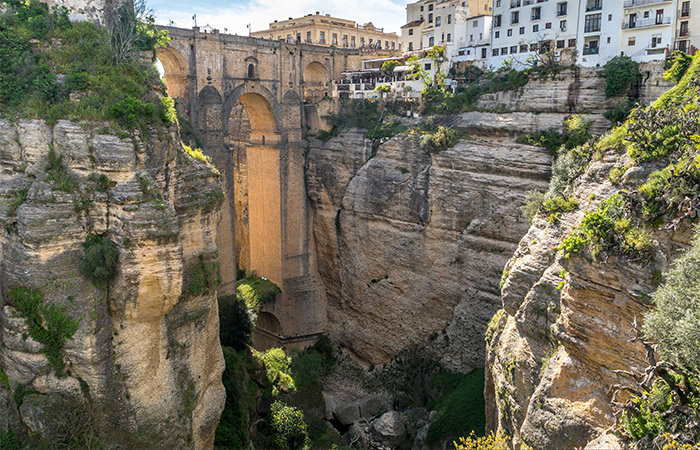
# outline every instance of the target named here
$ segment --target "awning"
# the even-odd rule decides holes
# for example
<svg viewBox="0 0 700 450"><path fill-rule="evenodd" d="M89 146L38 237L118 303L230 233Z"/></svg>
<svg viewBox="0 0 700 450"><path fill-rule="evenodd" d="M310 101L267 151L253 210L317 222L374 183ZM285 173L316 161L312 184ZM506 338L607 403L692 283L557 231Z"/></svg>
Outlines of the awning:
<svg viewBox="0 0 700 450"><path fill-rule="evenodd" d="M404 72L409 70L409 67L404 65L405 66L398 66L394 68L394 72Z"/></svg>

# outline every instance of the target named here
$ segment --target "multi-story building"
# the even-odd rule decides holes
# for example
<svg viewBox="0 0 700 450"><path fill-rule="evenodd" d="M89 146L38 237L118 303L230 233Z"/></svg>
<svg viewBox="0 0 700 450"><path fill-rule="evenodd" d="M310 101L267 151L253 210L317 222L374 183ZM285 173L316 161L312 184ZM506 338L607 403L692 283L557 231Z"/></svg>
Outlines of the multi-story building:
<svg viewBox="0 0 700 450"><path fill-rule="evenodd" d="M675 21L675 12L677 1L673 0L625 0L623 6L623 12L621 28L622 32L620 38L619 51L640 62L663 59L672 51Z"/></svg>
<svg viewBox="0 0 700 450"><path fill-rule="evenodd" d="M577 33L577 64L587 66L603 65L621 52L620 43L623 37L621 32L624 27L622 23L624 10L622 6L623 0L581 0L578 6L579 10L577 16L578 21L576 29Z"/></svg>
<svg viewBox="0 0 700 450"><path fill-rule="evenodd" d="M689 54L694 54L696 50L700 47L700 0L681 0L676 6L675 13L676 17L674 30L675 34L673 49L682 51Z"/></svg>
<svg viewBox="0 0 700 450"><path fill-rule="evenodd" d="M356 48L401 49L401 43L398 34L385 32L382 28L375 27L371 22L364 25L359 25L354 21L332 17L328 14L322 15L318 12L298 18L292 18L282 21L275 21L269 24L269 29L253 32L250 36L275 40L284 40L290 43L304 43L325 46L332 46L344 48Z"/></svg>
<svg viewBox="0 0 700 450"><path fill-rule="evenodd" d="M465 26L457 27L455 31L455 43L453 52L450 58L452 62L467 62L478 66L482 68L486 68L491 48L490 44L492 23L492 15L479 15L481 16L468 17L465 22Z"/></svg>
<svg viewBox="0 0 700 450"><path fill-rule="evenodd" d="M489 66L499 67L507 60L513 60L514 64L521 67L528 65L529 61L548 50L554 50L557 58L573 58L578 45L577 34L579 26L579 7L582 0L554 1L532 0L494 0Z"/></svg>
<svg viewBox="0 0 700 450"><path fill-rule="evenodd" d="M461 27L465 26L467 17L491 14L492 0L419 0L406 6L407 23L402 28L402 39L404 51L416 51L437 45L454 46L455 38Z"/></svg>

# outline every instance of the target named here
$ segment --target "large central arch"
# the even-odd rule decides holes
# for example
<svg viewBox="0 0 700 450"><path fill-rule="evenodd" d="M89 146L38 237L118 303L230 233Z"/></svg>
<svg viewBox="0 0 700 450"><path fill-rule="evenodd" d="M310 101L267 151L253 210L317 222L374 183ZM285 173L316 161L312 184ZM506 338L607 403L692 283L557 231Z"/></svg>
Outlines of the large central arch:
<svg viewBox="0 0 700 450"><path fill-rule="evenodd" d="M189 117L190 82L189 77L189 70L187 62L180 52L170 47L166 47L157 49L156 57L161 62L164 72L163 80L166 84L168 96L175 100L178 111L185 117Z"/></svg>
<svg viewBox="0 0 700 450"><path fill-rule="evenodd" d="M248 87L244 85L230 94L225 104L226 123L224 128L229 140L237 141L240 145L239 151L244 153L246 173L246 184L236 183L234 193L236 207L236 224L247 220L247 226L242 230L248 234L237 240L237 254L246 253L239 257L239 266L249 272L254 271L259 276L264 276L281 287L283 283L282 261L283 257L281 170L278 126L272 99L262 89L255 90L254 86ZM229 136L237 131L235 127L245 131L237 136ZM237 207L243 202L243 198L247 207Z"/></svg>

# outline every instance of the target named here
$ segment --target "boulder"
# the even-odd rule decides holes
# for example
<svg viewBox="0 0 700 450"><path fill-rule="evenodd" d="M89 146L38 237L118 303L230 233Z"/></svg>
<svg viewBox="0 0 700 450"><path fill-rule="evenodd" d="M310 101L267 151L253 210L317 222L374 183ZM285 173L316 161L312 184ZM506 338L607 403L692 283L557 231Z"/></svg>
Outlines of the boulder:
<svg viewBox="0 0 700 450"><path fill-rule="evenodd" d="M406 436L406 428L403 418L399 412L395 411L389 411L376 420L372 422L371 427L372 434L375 439L385 445L393 447L399 444Z"/></svg>
<svg viewBox="0 0 700 450"><path fill-rule="evenodd" d="M369 443L369 439L366 433L362 427L358 424L354 423L349 429L342 437L342 444L349 446L353 446L361 448L367 448Z"/></svg>
<svg viewBox="0 0 700 450"><path fill-rule="evenodd" d="M351 425L356 421L360 419L360 410L358 405L354 401L353 403L341 405L334 410L333 415L338 422L343 425Z"/></svg>

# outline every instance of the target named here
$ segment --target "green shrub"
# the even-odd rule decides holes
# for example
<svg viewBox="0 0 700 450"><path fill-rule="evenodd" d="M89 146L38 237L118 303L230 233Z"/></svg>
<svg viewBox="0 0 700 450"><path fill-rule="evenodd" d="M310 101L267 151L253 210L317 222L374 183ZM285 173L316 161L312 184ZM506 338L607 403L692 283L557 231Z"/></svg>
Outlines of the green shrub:
<svg viewBox="0 0 700 450"><path fill-rule="evenodd" d="M587 213L578 227L565 238L559 248L564 250L567 258L585 247L589 247L594 258L603 253L611 253L623 255L633 260L644 260L650 257L653 244L649 232L635 225L632 219L626 214L627 206L621 194L615 194L600 205L598 209Z"/></svg>
<svg viewBox="0 0 700 450"><path fill-rule="evenodd" d="M578 203L576 199L572 197L557 196L543 201L541 211L548 215L548 219L549 223L556 223L560 218L562 213L574 211L578 208Z"/></svg>
<svg viewBox="0 0 700 450"><path fill-rule="evenodd" d="M290 406L277 399L271 406L270 415L270 420L271 426L275 432L275 436L274 440L276 447L281 450L287 450L306 449L310 448L310 442L307 430L307 425L305 421L303 412L296 408Z"/></svg>
<svg viewBox="0 0 700 450"><path fill-rule="evenodd" d="M538 146L546 148L555 154L559 148L563 143L563 137L561 133L553 129L540 131L523 136L516 137L516 143Z"/></svg>
<svg viewBox="0 0 700 450"><path fill-rule="evenodd" d="M234 295L218 297L220 325L220 341L223 346L227 346L237 350L242 350L251 344L251 337L253 330L253 325L248 312L245 302Z"/></svg>
<svg viewBox="0 0 700 450"><path fill-rule="evenodd" d="M56 185L54 189L69 193L75 192L79 188L79 183L76 177L69 173L62 160L62 156L57 156L52 146L50 147L48 155L48 163L45 169L47 175L43 181Z"/></svg>
<svg viewBox="0 0 700 450"><path fill-rule="evenodd" d="M448 149L454 146L462 137L462 133L458 130L440 125L434 132L428 132L424 134L421 139L421 147L432 153L437 153Z"/></svg>
<svg viewBox="0 0 700 450"><path fill-rule="evenodd" d="M692 57L681 51L674 51L671 56L672 65L670 69L665 72L664 77L666 79L671 80L677 83L681 81L685 74L686 74L692 63Z"/></svg>
<svg viewBox="0 0 700 450"><path fill-rule="evenodd" d="M71 339L80 325L80 320L76 321L66 314L64 305L44 305L44 294L39 290L21 286L17 286L10 290L9 295L21 317L25 318L29 331L29 335L44 346L42 351L55 371L57 376L62 377L65 366L63 359L62 350L66 339Z"/></svg>
<svg viewBox="0 0 700 450"><path fill-rule="evenodd" d="M534 219L544 200L545 194L540 191L534 190L528 192L525 205L521 206L520 209L524 216L530 223Z"/></svg>
<svg viewBox="0 0 700 450"><path fill-rule="evenodd" d="M0 449L7 450L19 450L23 447L17 436L12 430L8 430L0 429Z"/></svg>
<svg viewBox="0 0 700 450"><path fill-rule="evenodd" d="M567 149L572 149L584 145L590 137L589 131L592 124L592 122L587 120L581 115L576 114L567 119L565 123L564 144Z"/></svg>
<svg viewBox="0 0 700 450"><path fill-rule="evenodd" d="M282 292L276 284L265 278L261 278L254 275L238 280L236 284L236 296L244 302L254 320L263 304L271 302Z"/></svg>
<svg viewBox="0 0 700 450"><path fill-rule="evenodd" d="M170 123L174 124L177 123L177 112L175 108L175 103L173 99L169 97L161 97L161 119L166 123Z"/></svg>
<svg viewBox="0 0 700 450"><path fill-rule="evenodd" d="M603 75L605 78L605 87L604 91L606 97L611 97L626 94L632 86L636 83L639 76L639 64L626 55L619 55L607 62L603 71Z"/></svg>
<svg viewBox="0 0 700 450"><path fill-rule="evenodd" d="M221 284L220 265L219 261L205 263L202 255L199 256L200 263L193 270L186 288L186 294L194 296L201 295L212 292Z"/></svg>
<svg viewBox="0 0 700 450"><path fill-rule="evenodd" d="M632 111L636 106L634 102L628 100L621 103L609 110L602 115L607 119L611 121L613 125L618 125L626 120Z"/></svg>
<svg viewBox="0 0 700 450"><path fill-rule="evenodd" d="M666 273L666 282L651 296L657 308L646 314L643 327L644 335L652 341L659 344L658 351L665 360L693 373L700 373L700 298L698 294L700 290L700 232L696 230L692 243L692 247L681 257L674 262L671 269Z"/></svg>
<svg viewBox="0 0 700 450"><path fill-rule="evenodd" d="M127 97L111 106L110 111L113 117L119 119L126 128L135 128L153 120L157 114L157 109L155 105L151 103L145 103L138 99L132 96Z"/></svg>
<svg viewBox="0 0 700 450"><path fill-rule="evenodd" d="M109 282L116 276L118 265L118 250L116 245L107 237L94 234L89 234L83 244L84 256L81 265L81 270L84 275L93 282L95 286L104 288L108 286Z"/></svg>
<svg viewBox="0 0 700 450"><path fill-rule="evenodd" d="M107 176L108 175L102 174L93 173L89 175L89 180L95 184L95 190L98 192L104 193L108 192L111 182Z"/></svg>
<svg viewBox="0 0 700 450"><path fill-rule="evenodd" d="M271 385L272 390L271 392L274 397L283 392L295 391L296 387L290 371L291 367L291 357L287 356L282 348L272 348L263 352L253 351L253 356L258 359L265 368L267 380Z"/></svg>
<svg viewBox="0 0 700 450"><path fill-rule="evenodd" d="M433 445L445 440L452 441L472 431L478 436L482 436L485 428L485 406L483 394L484 379L485 375L484 369L477 369L467 374L462 374L446 372L440 372L433 378L432 383L441 393L437 401L430 408L437 411L437 415L430 425L427 434L426 443Z"/></svg>
<svg viewBox="0 0 700 450"><path fill-rule="evenodd" d="M229 347L222 347L226 367L222 379L226 393L226 399L225 406L215 433L215 448L235 450L248 448L248 444L251 416L256 413L256 397L249 387L251 383L255 385L246 369L249 364L248 349L236 351Z"/></svg>

